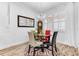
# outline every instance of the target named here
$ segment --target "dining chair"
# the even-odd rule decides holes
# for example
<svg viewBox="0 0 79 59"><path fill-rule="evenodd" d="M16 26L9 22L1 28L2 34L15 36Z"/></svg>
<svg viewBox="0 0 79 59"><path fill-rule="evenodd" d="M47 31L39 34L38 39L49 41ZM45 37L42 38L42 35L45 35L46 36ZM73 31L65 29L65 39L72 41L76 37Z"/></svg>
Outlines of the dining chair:
<svg viewBox="0 0 79 59"><path fill-rule="evenodd" d="M29 45L28 54L28 56L32 47L33 49L33 56L35 56L36 51L39 51L37 50L42 49L42 42L39 42L34 40L34 36L33 32L28 32L29 38Z"/></svg>
<svg viewBox="0 0 79 59"><path fill-rule="evenodd" d="M51 43L47 43L43 45L45 46L46 45L50 46L48 48L44 47L45 48L51 51L52 51L52 55L54 56L53 49L54 47L56 52L57 52L56 41L57 36L58 32L59 31L55 31L53 34L52 39L50 42ZM51 49L49 48L51 45Z"/></svg>
<svg viewBox="0 0 79 59"><path fill-rule="evenodd" d="M45 33L45 38L43 44L47 44L50 43L50 30L46 30ZM44 46L47 48L50 46L46 45Z"/></svg>
<svg viewBox="0 0 79 59"><path fill-rule="evenodd" d="M50 42L50 30L46 30L45 33L45 42Z"/></svg>

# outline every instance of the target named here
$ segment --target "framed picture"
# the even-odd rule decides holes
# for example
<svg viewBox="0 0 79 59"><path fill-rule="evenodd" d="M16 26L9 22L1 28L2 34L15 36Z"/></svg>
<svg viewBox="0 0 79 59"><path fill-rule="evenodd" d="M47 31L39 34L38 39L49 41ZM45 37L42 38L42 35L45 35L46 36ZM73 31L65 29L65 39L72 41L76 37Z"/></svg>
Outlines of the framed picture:
<svg viewBox="0 0 79 59"><path fill-rule="evenodd" d="M19 15L18 16L18 22L17 20L18 24L17 22L18 26L19 27L34 27L34 19L32 18Z"/></svg>

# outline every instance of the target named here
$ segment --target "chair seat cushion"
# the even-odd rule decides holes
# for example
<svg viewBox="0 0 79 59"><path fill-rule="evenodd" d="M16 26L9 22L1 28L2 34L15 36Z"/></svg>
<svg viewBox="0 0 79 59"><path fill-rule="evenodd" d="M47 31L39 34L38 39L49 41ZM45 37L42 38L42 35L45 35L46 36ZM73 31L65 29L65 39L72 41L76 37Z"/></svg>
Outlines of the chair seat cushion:
<svg viewBox="0 0 79 59"><path fill-rule="evenodd" d="M42 42L38 42L34 41L36 42L30 42L30 45L33 47L39 46L44 43Z"/></svg>

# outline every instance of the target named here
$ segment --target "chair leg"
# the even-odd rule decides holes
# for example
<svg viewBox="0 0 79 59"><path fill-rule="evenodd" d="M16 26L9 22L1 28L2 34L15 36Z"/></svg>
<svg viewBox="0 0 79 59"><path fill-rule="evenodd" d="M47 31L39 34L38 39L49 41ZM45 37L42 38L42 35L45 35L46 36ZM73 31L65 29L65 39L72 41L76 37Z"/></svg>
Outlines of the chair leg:
<svg viewBox="0 0 79 59"><path fill-rule="evenodd" d="M44 52L44 45L40 45L43 47L41 47L41 51Z"/></svg>
<svg viewBox="0 0 79 59"><path fill-rule="evenodd" d="M35 57L35 52L36 52L34 47L33 57L34 55Z"/></svg>
<svg viewBox="0 0 79 59"><path fill-rule="evenodd" d="M52 47L52 55L54 56L53 48L53 44Z"/></svg>
<svg viewBox="0 0 79 59"><path fill-rule="evenodd" d="M55 43L55 50L57 53L57 48Z"/></svg>
<svg viewBox="0 0 79 59"><path fill-rule="evenodd" d="M29 44L28 54L29 56L31 46Z"/></svg>

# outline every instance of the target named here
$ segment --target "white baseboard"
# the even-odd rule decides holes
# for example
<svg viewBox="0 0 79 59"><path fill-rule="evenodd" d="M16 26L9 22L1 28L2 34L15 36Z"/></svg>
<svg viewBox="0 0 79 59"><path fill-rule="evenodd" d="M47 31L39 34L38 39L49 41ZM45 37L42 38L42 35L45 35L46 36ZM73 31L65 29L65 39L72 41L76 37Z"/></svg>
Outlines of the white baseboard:
<svg viewBox="0 0 79 59"><path fill-rule="evenodd" d="M29 41L22 41L20 42L19 42L12 44L6 46L2 48L0 48L0 50L1 50L11 47L15 46L26 43ZM67 45L72 46L76 48L78 48L73 45L69 44L65 42L59 41L56 42L59 43ZM79 48L78 49L79 51Z"/></svg>
<svg viewBox="0 0 79 59"><path fill-rule="evenodd" d="M64 45L72 46L76 48L77 48L77 47L68 43L60 41L57 41L57 43L66 44Z"/></svg>
<svg viewBox="0 0 79 59"><path fill-rule="evenodd" d="M5 47L1 48L0 49L1 50L8 48L15 46L26 43L29 41L20 41L22 42L13 43L15 44L6 45Z"/></svg>

